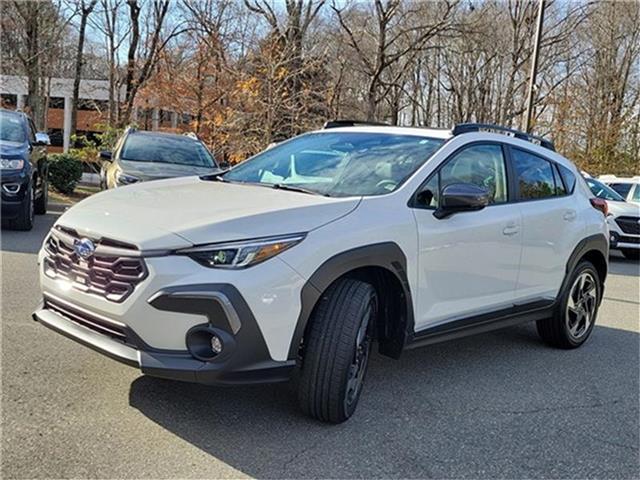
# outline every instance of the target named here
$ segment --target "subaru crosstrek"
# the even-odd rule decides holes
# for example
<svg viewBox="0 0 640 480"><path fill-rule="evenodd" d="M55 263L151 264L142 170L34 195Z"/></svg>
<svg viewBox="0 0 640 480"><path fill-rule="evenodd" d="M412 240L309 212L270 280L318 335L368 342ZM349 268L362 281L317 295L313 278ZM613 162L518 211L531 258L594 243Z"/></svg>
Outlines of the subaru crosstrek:
<svg viewBox="0 0 640 480"><path fill-rule="evenodd" d="M548 344L569 349L582 345L593 331L607 273L608 243L603 201L594 198L575 166L554 151L551 142L499 127L468 124L449 130L372 126L336 121L321 130L295 137L259 154L224 173L138 184L94 195L63 213L49 234L39 254L43 303L33 315L39 322L64 335L152 376L209 384L260 383L296 379L301 408L316 419L337 423L352 416L362 390L372 343L382 355L398 358L403 350L528 321L536 321L539 334Z"/></svg>

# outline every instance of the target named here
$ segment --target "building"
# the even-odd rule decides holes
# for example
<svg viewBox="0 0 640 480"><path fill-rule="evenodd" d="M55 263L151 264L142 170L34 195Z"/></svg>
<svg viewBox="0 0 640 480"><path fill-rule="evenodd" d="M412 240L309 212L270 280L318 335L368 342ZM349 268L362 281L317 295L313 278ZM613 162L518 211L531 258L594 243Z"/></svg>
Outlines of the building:
<svg viewBox="0 0 640 480"><path fill-rule="evenodd" d="M71 113L73 90L73 79L63 78L51 78L49 84L49 95L46 119L46 127L51 139L50 151L55 152L67 151L71 145ZM92 136L103 131L108 122L109 82L105 80L95 80L81 79L80 84L76 131L76 135ZM133 120L140 128L150 130L187 130L194 117L189 114L181 114L150 105L146 100L143 105L134 107ZM24 108L27 94L27 77L10 75L0 75L0 98L4 108L20 110ZM124 98L124 87L119 93L120 100Z"/></svg>

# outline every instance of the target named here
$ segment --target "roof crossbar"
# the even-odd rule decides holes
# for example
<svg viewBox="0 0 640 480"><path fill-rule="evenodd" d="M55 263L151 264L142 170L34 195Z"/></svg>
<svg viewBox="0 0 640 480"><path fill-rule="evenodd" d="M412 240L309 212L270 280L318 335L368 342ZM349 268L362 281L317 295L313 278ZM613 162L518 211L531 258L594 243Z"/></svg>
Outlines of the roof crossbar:
<svg viewBox="0 0 640 480"><path fill-rule="evenodd" d="M471 123L461 123L463 124L458 124L453 128L452 133L455 136L465 133L478 132L485 132L502 134L530 142L548 149L554 151L555 149L553 142L538 136L528 134L518 130L491 124Z"/></svg>
<svg viewBox="0 0 640 480"><path fill-rule="evenodd" d="M359 120L338 119L325 122L323 128L328 129L342 127L365 126L389 126L389 124L380 122L367 121Z"/></svg>

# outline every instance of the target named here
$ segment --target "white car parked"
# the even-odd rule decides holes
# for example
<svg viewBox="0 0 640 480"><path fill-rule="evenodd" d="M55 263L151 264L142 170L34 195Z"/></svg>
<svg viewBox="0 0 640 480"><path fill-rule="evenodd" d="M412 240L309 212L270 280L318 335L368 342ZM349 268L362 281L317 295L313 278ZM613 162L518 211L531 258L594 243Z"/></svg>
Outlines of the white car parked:
<svg viewBox="0 0 640 480"><path fill-rule="evenodd" d="M634 203L640 205L640 176L636 176L628 178L622 177L618 177L614 175L601 175L598 179L609 186L624 198L628 202Z"/></svg>
<svg viewBox="0 0 640 480"><path fill-rule="evenodd" d="M406 349L534 320L541 338L559 348L575 348L584 343L593 331L608 269L608 242L603 200L595 199L573 164L553 151L550 142L515 131L493 126L467 124L448 130L361 125L356 122L336 121L319 130L282 142L222 174L136 184L92 196L65 212L48 235L39 254L43 304L33 315L41 324L152 376L211 384L257 383L288 380L297 369L299 400L303 411L324 422L341 422L352 416L361 393L372 343L377 342L379 353L396 359Z"/></svg>
<svg viewBox="0 0 640 480"><path fill-rule="evenodd" d="M625 199L613 189L601 182L592 178L584 178L594 195L599 198L606 200L608 205L607 221L609 229L610 248L620 250L626 258L636 260L640 259L640 205L625 201Z"/></svg>

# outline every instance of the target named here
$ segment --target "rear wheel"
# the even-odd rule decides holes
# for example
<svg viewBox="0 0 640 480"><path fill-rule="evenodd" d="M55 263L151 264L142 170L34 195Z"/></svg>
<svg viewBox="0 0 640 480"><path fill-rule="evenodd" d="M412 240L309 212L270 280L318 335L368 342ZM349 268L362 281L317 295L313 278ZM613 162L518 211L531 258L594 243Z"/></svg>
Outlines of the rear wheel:
<svg viewBox="0 0 640 480"><path fill-rule="evenodd" d="M591 334L595 323L602 291L602 285L597 270L589 261L582 261L576 268L571 275L561 296L559 304L552 317L537 322L537 329L539 334L544 341L559 348L576 348L583 344Z"/></svg>
<svg viewBox="0 0 640 480"><path fill-rule="evenodd" d="M298 392L301 408L307 414L323 422L339 423L348 419L355 411L362 389L367 368L372 341L372 334L377 313L377 298L375 290L370 284L354 279L347 278L336 281L325 293L317 306L311 319L310 329L304 340L304 351Z"/></svg>
<svg viewBox="0 0 640 480"><path fill-rule="evenodd" d="M621 251L625 258L632 260L640 260L640 249L622 249Z"/></svg>

